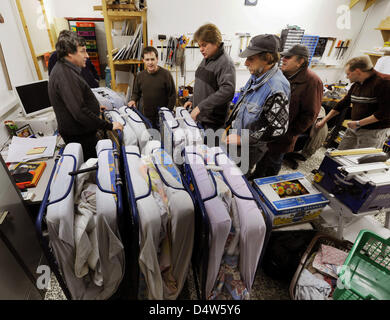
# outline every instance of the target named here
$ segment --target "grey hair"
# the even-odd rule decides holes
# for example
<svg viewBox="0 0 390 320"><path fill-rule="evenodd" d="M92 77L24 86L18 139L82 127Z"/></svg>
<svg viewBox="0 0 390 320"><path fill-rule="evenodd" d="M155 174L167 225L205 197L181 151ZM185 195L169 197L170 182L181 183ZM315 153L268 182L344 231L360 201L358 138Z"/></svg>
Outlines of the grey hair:
<svg viewBox="0 0 390 320"><path fill-rule="evenodd" d="M69 54L73 54L77 52L78 45L79 46L86 46L86 42L85 39L79 36L74 32L67 30L62 30L59 35L58 42L57 40L56 46L57 56L58 60L61 60Z"/></svg>
<svg viewBox="0 0 390 320"><path fill-rule="evenodd" d="M349 60L346 64L351 72L352 72L357 69L359 69L363 72L368 72L372 70L373 69L373 65L369 57L367 56L358 56L360 57L356 57Z"/></svg>
<svg viewBox="0 0 390 320"><path fill-rule="evenodd" d="M304 62L303 63L301 67L302 68L307 67L309 65L309 61L308 57L299 55L296 55L298 61L299 59L299 62L302 58Z"/></svg>

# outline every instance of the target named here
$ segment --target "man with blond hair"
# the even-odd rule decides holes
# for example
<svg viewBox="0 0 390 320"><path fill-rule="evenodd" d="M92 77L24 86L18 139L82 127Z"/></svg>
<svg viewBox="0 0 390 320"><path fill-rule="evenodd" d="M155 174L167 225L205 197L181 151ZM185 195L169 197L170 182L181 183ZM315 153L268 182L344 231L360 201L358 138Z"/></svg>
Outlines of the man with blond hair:
<svg viewBox="0 0 390 320"><path fill-rule="evenodd" d="M217 27L213 24L205 24L198 29L194 35L194 39L198 44L201 52L204 58L196 70L195 77L194 92L192 97L189 101L185 103L184 108L193 107L191 115L193 119L199 121L205 129L210 128L214 130L222 128L226 119L230 102L234 96L235 88L235 76L236 76L234 64L230 57L224 50L224 46L221 33Z"/></svg>
<svg viewBox="0 0 390 320"><path fill-rule="evenodd" d="M345 69L347 77L353 84L345 97L329 112L325 118L316 124L317 128L322 128L326 122L338 114L345 108L352 106L351 115L352 121L348 121L348 127L341 142L338 147L339 150L373 147L382 148L384 142L390 134L390 76L378 72L374 69L370 59L366 56L361 56L352 59L347 62Z"/></svg>

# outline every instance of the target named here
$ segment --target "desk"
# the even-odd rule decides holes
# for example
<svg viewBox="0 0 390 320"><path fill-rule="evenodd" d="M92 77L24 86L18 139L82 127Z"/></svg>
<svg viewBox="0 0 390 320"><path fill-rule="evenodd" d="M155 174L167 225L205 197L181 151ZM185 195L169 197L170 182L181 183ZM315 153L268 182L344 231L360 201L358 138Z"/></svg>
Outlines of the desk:
<svg viewBox="0 0 390 320"><path fill-rule="evenodd" d="M36 187L28 188L27 187L27 191L34 194L34 197L31 199L24 199L24 202L28 204L40 204L42 201L49 181L55 162L56 157L59 151L58 148L64 144L62 139L58 137L56 145L56 149L52 158L37 159L30 162L38 162L42 161L46 162L46 166L38 182ZM13 169L16 164L12 164L9 166L9 170Z"/></svg>
<svg viewBox="0 0 390 320"><path fill-rule="evenodd" d="M28 192L30 192L34 193L34 197L33 198L28 200L23 200L26 202L33 204L37 204L42 202L52 171L55 163L55 159L58 153L58 150L56 150L54 157L46 160L41 160L46 162L46 167L41 177L38 182L36 187L31 188L27 188Z"/></svg>

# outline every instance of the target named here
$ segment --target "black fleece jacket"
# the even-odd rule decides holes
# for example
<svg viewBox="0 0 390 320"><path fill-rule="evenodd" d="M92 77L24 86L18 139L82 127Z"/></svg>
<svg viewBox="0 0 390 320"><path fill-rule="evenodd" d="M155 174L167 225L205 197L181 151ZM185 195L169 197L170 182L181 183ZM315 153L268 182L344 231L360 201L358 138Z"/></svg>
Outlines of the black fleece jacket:
<svg viewBox="0 0 390 320"><path fill-rule="evenodd" d="M99 118L100 108L99 103L87 83L81 76L81 68L64 59L64 61L57 61L51 73L49 80L49 98L57 118L59 133L64 136L76 136L93 133L100 129L112 130L112 123L109 123Z"/></svg>

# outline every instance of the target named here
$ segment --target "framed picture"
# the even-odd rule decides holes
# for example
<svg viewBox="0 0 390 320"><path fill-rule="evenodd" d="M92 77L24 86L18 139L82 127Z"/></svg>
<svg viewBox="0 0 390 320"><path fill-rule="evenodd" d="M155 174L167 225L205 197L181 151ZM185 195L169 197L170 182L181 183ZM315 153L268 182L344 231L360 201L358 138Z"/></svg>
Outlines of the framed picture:
<svg viewBox="0 0 390 320"><path fill-rule="evenodd" d="M21 137L28 137L34 134L29 124L27 124L22 127L18 129L15 131L16 135L16 136Z"/></svg>

